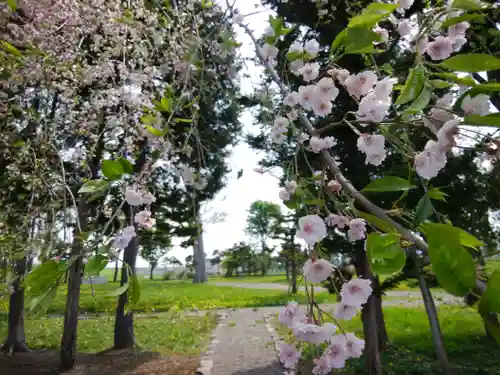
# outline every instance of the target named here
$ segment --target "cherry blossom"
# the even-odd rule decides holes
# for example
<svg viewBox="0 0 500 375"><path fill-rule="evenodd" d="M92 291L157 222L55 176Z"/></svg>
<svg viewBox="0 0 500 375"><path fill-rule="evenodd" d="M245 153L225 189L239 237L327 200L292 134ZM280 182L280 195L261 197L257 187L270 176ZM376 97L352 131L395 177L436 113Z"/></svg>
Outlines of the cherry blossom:
<svg viewBox="0 0 500 375"><path fill-rule="evenodd" d="M291 328L297 323L298 323L305 319L305 315L300 307L297 302L292 301L285 305L283 310L279 312L278 318L279 322Z"/></svg>
<svg viewBox="0 0 500 375"><path fill-rule="evenodd" d="M429 42L426 48L426 52L432 60L443 60L449 57L454 51L453 46L453 39L446 37L442 36L438 36L433 42Z"/></svg>
<svg viewBox="0 0 500 375"><path fill-rule="evenodd" d="M125 192L125 199L130 206L137 206L141 204L142 204L142 197L140 193L136 190L132 188L127 188Z"/></svg>
<svg viewBox="0 0 500 375"><path fill-rule="evenodd" d="M382 43L385 43L389 41L389 33L387 29L383 28L381 28L377 23L376 27L373 28L373 31L379 35Z"/></svg>
<svg viewBox="0 0 500 375"><path fill-rule="evenodd" d="M342 302L336 306L335 311L335 316L337 319L346 320L350 320L357 315L358 311L358 307L356 306L346 304Z"/></svg>
<svg viewBox="0 0 500 375"><path fill-rule="evenodd" d="M349 227L348 234L349 240L353 242L359 240L361 240L365 238L366 230L366 222L364 219L358 218L350 221L348 225Z"/></svg>
<svg viewBox="0 0 500 375"><path fill-rule="evenodd" d="M412 28L411 21L408 19L403 19L399 22L398 27L398 31L401 36L406 36L410 34L412 30Z"/></svg>
<svg viewBox="0 0 500 375"><path fill-rule="evenodd" d="M323 77L325 78L320 79L316 85L316 90L317 98L321 101L327 102L328 101L333 101L338 97L339 91L334 82L332 78L328 77Z"/></svg>
<svg viewBox="0 0 500 375"><path fill-rule="evenodd" d="M385 137L382 135L373 134L375 135L361 134L358 139L357 146L360 151L366 155L365 164L371 164L377 166L382 164L386 157L385 142Z"/></svg>
<svg viewBox="0 0 500 375"><path fill-rule="evenodd" d="M267 43L266 43L261 47L260 48L260 53L264 59L269 60L274 60L277 56L279 52L279 51L276 47L271 45Z"/></svg>
<svg viewBox="0 0 500 375"><path fill-rule="evenodd" d="M350 73L348 70L344 69L338 69L334 68L327 71L327 72L335 81L335 79L340 82L338 83L345 84L345 82L350 75Z"/></svg>
<svg viewBox="0 0 500 375"><path fill-rule="evenodd" d="M428 141L423 151L419 153L415 156L414 164L416 169L417 174L423 178L429 180L437 176L441 170L445 167L447 160L446 154L442 150L440 146L436 142L432 141Z"/></svg>
<svg viewBox="0 0 500 375"><path fill-rule="evenodd" d="M299 102L299 96L298 92L294 92L296 91L289 93L284 99L283 103L288 106L291 107L292 107L296 106Z"/></svg>
<svg viewBox="0 0 500 375"><path fill-rule="evenodd" d="M321 356L323 357L317 358L316 357L313 361L315 366L314 367L312 371L312 375L328 375L332 370L332 368L329 363L327 357Z"/></svg>
<svg viewBox="0 0 500 375"><path fill-rule="evenodd" d="M350 220L348 217L340 215L333 214L329 214L325 219L325 221L328 225L333 227L335 226L339 228L339 229L343 229L344 228L349 224Z"/></svg>
<svg viewBox="0 0 500 375"><path fill-rule="evenodd" d="M315 100L312 105L312 109L315 115L323 117L326 116L331 113L333 107L331 102L327 101Z"/></svg>
<svg viewBox="0 0 500 375"><path fill-rule="evenodd" d="M334 193L339 193L342 188L342 185L336 180L331 180L327 183L326 187L327 191Z"/></svg>
<svg viewBox="0 0 500 375"><path fill-rule="evenodd" d="M462 21L448 27L448 36L452 38L459 36L463 36L466 32L470 25L467 21Z"/></svg>
<svg viewBox="0 0 500 375"><path fill-rule="evenodd" d="M415 0L398 0L397 3L398 3L400 8L406 10L410 8L413 5L414 1Z"/></svg>
<svg viewBox="0 0 500 375"><path fill-rule="evenodd" d="M349 94L357 99L359 99L370 91L376 83L378 79L376 74L372 71L365 71L355 75L351 75L345 80L344 84Z"/></svg>
<svg viewBox="0 0 500 375"><path fill-rule="evenodd" d="M307 41L304 46L304 50L311 58L315 58L317 55L320 49L320 45L319 44L316 40L312 39L312 40Z"/></svg>
<svg viewBox="0 0 500 375"><path fill-rule="evenodd" d="M429 41L427 37L423 37L417 41L416 46L416 52L420 54L424 54L425 53L429 43Z"/></svg>
<svg viewBox="0 0 500 375"><path fill-rule="evenodd" d="M318 77L319 73L319 67L320 69L319 63L314 62L316 63L308 63L304 64L304 66L299 69L299 73L302 75L303 79L307 82L315 80Z"/></svg>
<svg viewBox="0 0 500 375"><path fill-rule="evenodd" d="M288 344L284 343L281 343L279 350L280 361L284 367L290 369L294 369L296 366L301 354L296 348L295 345Z"/></svg>
<svg viewBox="0 0 500 375"><path fill-rule="evenodd" d="M293 328L294 334L298 339L304 341L308 342L312 344L320 344L325 342L329 340L337 330L336 326L330 323L326 323L321 326L315 324L309 323L297 323Z"/></svg>
<svg viewBox="0 0 500 375"><path fill-rule="evenodd" d="M333 271L333 265L329 262L323 259L308 259L305 263L303 267L303 271L304 277L307 282L318 283L325 281L329 277Z"/></svg>
<svg viewBox="0 0 500 375"><path fill-rule="evenodd" d="M335 146L337 142L335 138L330 136L329 137L321 138L314 136L310 138L309 143L310 147L313 152L318 153L325 149L328 149Z"/></svg>
<svg viewBox="0 0 500 375"><path fill-rule="evenodd" d="M360 306L366 303L372 292L371 281L367 279L360 278L356 278L351 280L343 285L340 292L343 303L353 306Z"/></svg>
<svg viewBox="0 0 500 375"><path fill-rule="evenodd" d="M151 212L147 211L146 209L135 214L134 221L141 227L148 229L152 228L156 223L155 219L151 217Z"/></svg>
<svg viewBox="0 0 500 375"><path fill-rule="evenodd" d="M345 353L347 358L357 358L361 357L363 350L365 346L365 341L362 339L357 338L354 334L350 333L346 333L343 337L344 338L345 348Z"/></svg>
<svg viewBox="0 0 500 375"><path fill-rule="evenodd" d="M314 245L315 243L320 241L326 237L326 226L323 220L317 215L309 215L301 217L298 221L299 229L297 232L297 237L301 238L310 246Z"/></svg>
<svg viewBox="0 0 500 375"><path fill-rule="evenodd" d="M339 369L345 367L346 355L346 349L345 340L343 335L335 335L330 339L330 343L324 352L322 356L324 356L327 360L327 362L332 369Z"/></svg>
<svg viewBox="0 0 500 375"><path fill-rule="evenodd" d="M472 98L468 94L463 100L461 106L463 110L465 115L475 114L483 116L488 114L490 111L490 101L489 103L490 98L488 95L482 94L478 94Z"/></svg>
<svg viewBox="0 0 500 375"><path fill-rule="evenodd" d="M311 109L312 107L313 101L315 98L315 86L313 85L310 85L306 86L300 86L298 90L299 98L299 104L305 109Z"/></svg>

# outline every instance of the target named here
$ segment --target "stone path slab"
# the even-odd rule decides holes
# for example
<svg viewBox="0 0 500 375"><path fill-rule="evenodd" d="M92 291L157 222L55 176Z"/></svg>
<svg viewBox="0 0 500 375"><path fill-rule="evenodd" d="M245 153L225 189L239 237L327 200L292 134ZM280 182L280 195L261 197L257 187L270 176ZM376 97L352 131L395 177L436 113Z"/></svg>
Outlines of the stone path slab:
<svg viewBox="0 0 500 375"><path fill-rule="evenodd" d="M214 334L208 351L202 357L201 366L197 374L202 375L283 375L283 370L278 360L271 333L265 321L266 313L275 309L261 308L263 309L241 309L223 312Z"/></svg>

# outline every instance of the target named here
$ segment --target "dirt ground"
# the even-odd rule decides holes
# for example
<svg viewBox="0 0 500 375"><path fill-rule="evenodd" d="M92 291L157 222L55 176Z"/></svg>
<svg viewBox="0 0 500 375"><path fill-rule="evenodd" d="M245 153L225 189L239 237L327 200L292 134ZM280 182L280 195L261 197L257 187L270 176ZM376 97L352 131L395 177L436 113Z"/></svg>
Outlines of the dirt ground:
<svg viewBox="0 0 500 375"><path fill-rule="evenodd" d="M64 373L64 375L193 375L199 364L199 356L174 355L165 357L157 353L147 352L139 352L131 350L115 350L94 354L78 354L76 369ZM52 350L39 350L28 353L15 354L12 358L0 353L0 374L5 375L51 375L60 374L58 370L58 351Z"/></svg>

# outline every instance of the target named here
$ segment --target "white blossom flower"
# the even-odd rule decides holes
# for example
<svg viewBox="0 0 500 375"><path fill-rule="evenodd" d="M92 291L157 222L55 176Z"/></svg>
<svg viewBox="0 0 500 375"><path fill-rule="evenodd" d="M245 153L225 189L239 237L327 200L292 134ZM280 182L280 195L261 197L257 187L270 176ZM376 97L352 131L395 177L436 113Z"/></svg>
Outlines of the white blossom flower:
<svg viewBox="0 0 500 375"><path fill-rule="evenodd" d="M379 35L382 43L387 43L389 40L389 34L387 29L383 28L381 28L377 23L376 27L373 28L373 31Z"/></svg>
<svg viewBox="0 0 500 375"><path fill-rule="evenodd" d="M131 206L137 206L141 204L142 203L141 194L136 190L132 188L127 188L125 192L125 199L127 203Z"/></svg>
<svg viewBox="0 0 500 375"><path fill-rule="evenodd" d="M311 109L315 98L315 86L313 85L310 85L306 86L301 86L298 88L299 100L300 105L305 109Z"/></svg>
<svg viewBox="0 0 500 375"><path fill-rule="evenodd" d="M441 127L437 133L438 145L442 150L450 150L455 143L454 137L458 132L458 126L462 120L459 119L455 119L447 122Z"/></svg>
<svg viewBox="0 0 500 375"><path fill-rule="evenodd" d="M357 358L361 357L362 354L365 346L365 341L356 337L353 333L348 333L343 336L345 344L345 353L347 358Z"/></svg>
<svg viewBox="0 0 500 375"><path fill-rule="evenodd" d="M385 77L385 78L377 82L373 90L373 93L378 100L388 101L390 100L390 96L392 93L394 85L398 82L398 78Z"/></svg>
<svg viewBox="0 0 500 375"><path fill-rule="evenodd" d="M339 229L343 229L349 224L350 220L348 217L342 215L330 214L325 218L325 220L326 224L332 227L338 227Z"/></svg>
<svg viewBox="0 0 500 375"><path fill-rule="evenodd" d="M351 280L343 285L340 292L343 303L353 306L361 306L366 303L368 299L372 293L371 281L367 279L360 278L356 278Z"/></svg>
<svg viewBox="0 0 500 375"><path fill-rule="evenodd" d="M366 155L365 163L367 164L380 165L382 161L386 159L385 141L385 137L382 135L377 135L361 134L357 142L357 146L360 151Z"/></svg>
<svg viewBox="0 0 500 375"><path fill-rule="evenodd" d="M330 137L321 138L314 136L310 138L309 143L310 147L313 152L317 153L321 152L324 149L328 149L336 145L337 143L336 139L334 137L328 136Z"/></svg>
<svg viewBox="0 0 500 375"><path fill-rule="evenodd" d="M281 116L277 116L274 121L273 127L287 129L289 125L289 120L286 118Z"/></svg>
<svg viewBox="0 0 500 375"><path fill-rule="evenodd" d="M323 220L317 215L308 215L301 217L298 221L299 229L297 232L297 237L301 238L310 246L314 245L315 243L320 241L326 237L326 226Z"/></svg>
<svg viewBox="0 0 500 375"><path fill-rule="evenodd" d="M403 9L407 10L408 9L413 5L414 0L398 0L397 3L398 3L400 8Z"/></svg>
<svg viewBox="0 0 500 375"><path fill-rule="evenodd" d="M490 111L490 101L489 103L490 97L484 94L479 94L472 98L468 94L463 100L461 106L463 110L465 115L475 114L483 116L488 114Z"/></svg>
<svg viewBox="0 0 500 375"><path fill-rule="evenodd" d="M336 180L331 180L327 183L326 188L329 192L336 193L340 192L341 188L342 190L342 185Z"/></svg>
<svg viewBox="0 0 500 375"><path fill-rule="evenodd" d="M294 335L300 340L308 342L312 344L320 344L325 342L329 340L333 335L336 331L337 327L330 323L326 323L322 326L314 324L308 323L297 323L293 328Z"/></svg>
<svg viewBox="0 0 500 375"><path fill-rule="evenodd" d="M452 38L451 37L453 53L454 52L459 52L462 48L467 42L467 40L464 35L459 35Z"/></svg>
<svg viewBox="0 0 500 375"><path fill-rule="evenodd" d="M135 227L132 225L124 228L122 232L122 235L130 237L135 237L136 235Z"/></svg>
<svg viewBox="0 0 500 375"><path fill-rule="evenodd" d="M264 32L264 35L268 37L274 37L276 35L275 32L275 31L272 26L268 26Z"/></svg>
<svg viewBox="0 0 500 375"><path fill-rule="evenodd" d="M433 42L429 42L426 49L426 53L429 55L432 60L443 60L449 57L453 52L453 41L451 38L440 36L438 36Z"/></svg>
<svg viewBox="0 0 500 375"><path fill-rule="evenodd" d="M117 235L114 240L113 243L112 247L114 248L121 249L125 249L131 241L132 237L126 236L122 234L121 235Z"/></svg>
<svg viewBox="0 0 500 375"><path fill-rule="evenodd" d="M310 135L304 132L301 132L297 137L297 141L299 144L303 144L306 141L310 139Z"/></svg>
<svg viewBox="0 0 500 375"><path fill-rule="evenodd" d="M141 198L141 203L146 204L151 204L155 202L156 202L156 198L153 194L148 191L147 192L143 192Z"/></svg>
<svg viewBox="0 0 500 375"><path fill-rule="evenodd" d="M307 82L315 80L318 77L319 73L319 67L320 69L319 63L315 62L313 63L308 63L304 64L304 66L299 69L299 71L305 81Z"/></svg>
<svg viewBox="0 0 500 375"><path fill-rule="evenodd" d="M346 88L350 95L358 99L367 94L373 87L377 81L377 75L372 71L365 71L355 75L351 75L346 79L344 83Z"/></svg>
<svg viewBox="0 0 500 375"><path fill-rule="evenodd" d="M303 267L303 271L304 277L307 282L319 283L324 281L330 276L333 271L333 265L329 262L323 259L308 259L305 263Z"/></svg>
<svg viewBox="0 0 500 375"><path fill-rule="evenodd" d="M294 109L290 110L287 114L287 118L291 121L294 121L298 119L298 112Z"/></svg>
<svg viewBox="0 0 500 375"><path fill-rule="evenodd" d="M421 177L425 179L429 180L437 176L441 170L445 167L447 160L446 153L442 151L440 147L436 142L432 141L428 141L423 151L419 153L415 156L415 166L417 174Z"/></svg>
<svg viewBox="0 0 500 375"><path fill-rule="evenodd" d="M301 75L300 70L304 65L304 63L302 59L297 59L290 62L289 66L291 73L297 76Z"/></svg>
<svg viewBox="0 0 500 375"><path fill-rule="evenodd" d="M136 223L140 226L144 228L150 229L151 228L156 224L156 219L152 218L151 216L151 212L147 211L146 209L135 214L134 218L134 222Z"/></svg>
<svg viewBox="0 0 500 375"><path fill-rule="evenodd" d="M329 375L332 370L332 368L328 362L328 358L323 356L324 357L316 358L313 361L315 366L313 367L312 372L313 375Z"/></svg>
<svg viewBox="0 0 500 375"><path fill-rule="evenodd" d="M339 94L339 90L335 85L333 79L329 77L325 77L320 79L316 85L316 90L317 98L322 101L334 101Z"/></svg>
<svg viewBox="0 0 500 375"><path fill-rule="evenodd" d="M403 19L399 22L398 27L398 31L401 36L406 36L411 34L412 28L411 21L408 19Z"/></svg>
<svg viewBox="0 0 500 375"><path fill-rule="evenodd" d="M315 58L317 55L320 49L320 45L319 44L316 40L312 39L310 40L309 40L305 43L304 48L305 52L312 58Z"/></svg>
<svg viewBox="0 0 500 375"><path fill-rule="evenodd" d="M345 82L350 75L350 73L348 70L344 69L338 69L334 68L327 71L327 73L334 79L338 80L340 84L345 84Z"/></svg>
<svg viewBox="0 0 500 375"><path fill-rule="evenodd" d="M448 28L448 36L452 38L457 36L461 36L465 34L470 25L468 22L464 21L455 24L449 27Z"/></svg>
<svg viewBox="0 0 500 375"><path fill-rule="evenodd" d="M295 324L300 322L305 319L305 315L303 311L300 307L297 302L293 301L289 301L287 305L285 305L284 309L279 312L278 319L280 323L285 325L290 328L294 327Z"/></svg>
<svg viewBox="0 0 500 375"><path fill-rule="evenodd" d="M331 368L338 369L345 367L346 355L346 351L345 340L343 335L335 335L330 339L330 343L322 355L325 356Z"/></svg>
<svg viewBox="0 0 500 375"><path fill-rule="evenodd" d="M285 189L281 189L279 192L279 197L282 201L286 201L290 200L292 195L289 191Z"/></svg>
<svg viewBox="0 0 500 375"><path fill-rule="evenodd" d="M354 241L363 239L365 238L366 228L366 222L365 220L360 218L356 218L356 219L351 220L348 225L349 226L348 235L350 241Z"/></svg>
<svg viewBox="0 0 500 375"><path fill-rule="evenodd" d="M333 107L331 101L323 101L317 99L313 101L312 105L312 109L315 115L323 117L329 115L331 112Z"/></svg>
<svg viewBox="0 0 500 375"><path fill-rule="evenodd" d="M279 51L276 47L271 45L267 43L265 43L259 50L261 55L264 60L274 60L277 56L279 52Z"/></svg>
<svg viewBox="0 0 500 375"><path fill-rule="evenodd" d="M294 91L290 93L284 98L284 99L283 103L288 106L291 107L293 107L299 103L299 96L298 92Z"/></svg>
<svg viewBox="0 0 500 375"><path fill-rule="evenodd" d="M293 42L295 43L292 43L288 51L289 53L296 54L302 54L304 50L304 49L301 43L297 42Z"/></svg>
<svg viewBox="0 0 500 375"><path fill-rule="evenodd" d="M295 345L288 344L284 343L281 343L279 349L280 362L282 363L285 368L291 369L295 368L300 358L301 352L296 349Z"/></svg>
<svg viewBox="0 0 500 375"><path fill-rule="evenodd" d="M427 37L423 37L417 41L416 46L416 52L420 54L424 54L425 53L428 46L429 42Z"/></svg>
<svg viewBox="0 0 500 375"><path fill-rule="evenodd" d="M358 307L356 306L346 304L342 302L336 306L335 311L335 316L337 319L346 320L350 320L356 316L358 312Z"/></svg>
<svg viewBox="0 0 500 375"><path fill-rule="evenodd" d="M358 110L356 113L356 117L358 121L378 123L382 122L385 118L390 107L391 103L387 100L380 100L374 93L370 93L361 100L359 104Z"/></svg>

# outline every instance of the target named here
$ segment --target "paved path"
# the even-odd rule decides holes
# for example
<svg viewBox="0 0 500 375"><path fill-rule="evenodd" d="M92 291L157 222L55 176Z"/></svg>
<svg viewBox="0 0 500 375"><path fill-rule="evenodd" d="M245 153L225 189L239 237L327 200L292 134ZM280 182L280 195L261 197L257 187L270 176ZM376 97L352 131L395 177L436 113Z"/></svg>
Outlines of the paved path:
<svg viewBox="0 0 500 375"><path fill-rule="evenodd" d="M201 366L197 374L210 375L283 375L283 370L278 360L270 327L266 322L266 313L275 312L275 308L261 308L259 309L241 309L224 312L215 331L209 349L202 358Z"/></svg>

